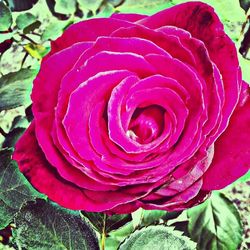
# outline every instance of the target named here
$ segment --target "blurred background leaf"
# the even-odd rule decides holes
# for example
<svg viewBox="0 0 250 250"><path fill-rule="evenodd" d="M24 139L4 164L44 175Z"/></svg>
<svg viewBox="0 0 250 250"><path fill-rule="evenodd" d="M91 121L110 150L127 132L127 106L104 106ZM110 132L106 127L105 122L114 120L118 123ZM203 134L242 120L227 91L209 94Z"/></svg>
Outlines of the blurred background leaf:
<svg viewBox="0 0 250 250"><path fill-rule="evenodd" d="M80 8L84 11L89 10L93 12L94 13L96 13L96 11L100 6L102 2L102 0L77 0Z"/></svg>
<svg viewBox="0 0 250 250"><path fill-rule="evenodd" d="M53 40L54 40L61 35L66 28L73 22L71 21L61 21L59 22L56 21L49 23L44 30L42 34L41 39L42 41Z"/></svg>
<svg viewBox="0 0 250 250"><path fill-rule="evenodd" d="M27 27L35 22L36 22L37 19L33 14L28 12L29 13L24 13L17 16L16 20L16 24L18 28L22 30L23 29Z"/></svg>
<svg viewBox="0 0 250 250"><path fill-rule="evenodd" d="M12 23L12 15L8 7L2 2L0 2L0 31L7 31L10 27Z"/></svg>
<svg viewBox="0 0 250 250"><path fill-rule="evenodd" d="M246 13L250 7L250 0L239 0L240 4L240 5L245 11Z"/></svg>
<svg viewBox="0 0 250 250"><path fill-rule="evenodd" d="M24 105L24 106L30 103L30 99L29 94L31 90L32 86L33 79L34 79L37 73L37 70L31 69L21 69L21 70L17 72L13 72L5 75L0 78L0 95L1 99L0 106L0 111L14 108L19 106Z"/></svg>
<svg viewBox="0 0 250 250"><path fill-rule="evenodd" d="M8 6L10 7L11 11L24 11L29 9L33 7L33 5L37 3L39 1L37 0L7 0Z"/></svg>
<svg viewBox="0 0 250 250"><path fill-rule="evenodd" d="M3 148L14 148L15 144L20 137L24 132L28 126L29 124L29 122L26 117L22 116L16 116L13 121L9 132L6 134L5 139L2 145Z"/></svg>
<svg viewBox="0 0 250 250"><path fill-rule="evenodd" d="M35 58L40 60L41 59L49 52L49 48L47 48L40 44L28 43L30 44L25 45L24 48L29 54L31 56Z"/></svg>
<svg viewBox="0 0 250 250"><path fill-rule="evenodd" d="M62 14L68 15L73 14L76 10L76 0L56 0L55 3L55 9L54 7L55 12Z"/></svg>

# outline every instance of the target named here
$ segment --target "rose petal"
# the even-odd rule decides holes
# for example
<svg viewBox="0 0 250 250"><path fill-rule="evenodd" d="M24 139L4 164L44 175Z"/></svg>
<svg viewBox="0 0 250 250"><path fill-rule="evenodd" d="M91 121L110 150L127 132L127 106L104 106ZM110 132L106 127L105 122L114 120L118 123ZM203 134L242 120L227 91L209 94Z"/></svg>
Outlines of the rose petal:
<svg viewBox="0 0 250 250"><path fill-rule="evenodd" d="M59 51L71 46L76 43L86 41L91 42L95 41L98 37L103 36L108 36L114 31L122 27L128 27L132 25L132 23L117 19L113 18L95 18L91 19L82 21L70 26L65 30L61 36L54 41L51 42L51 50L49 56Z"/></svg>
<svg viewBox="0 0 250 250"><path fill-rule="evenodd" d="M147 17L147 15L131 13L115 13L111 15L111 19L112 18L128 21L131 22L135 22L140 20L146 17Z"/></svg>
<svg viewBox="0 0 250 250"><path fill-rule="evenodd" d="M45 155L50 164L57 168L62 177L82 187L86 187L91 188L91 186L96 188L95 182L84 175L80 174L79 170L76 169L71 166L60 153L55 146L50 135L52 123L54 116L54 107L56 104L57 95L51 95L50 98L46 98L49 92L57 93L59 89L61 79L67 70L69 70L82 52L92 44L88 43L79 43L52 56L44 62L36 79L35 79L32 93L33 107L33 114L34 112L36 126L35 127L37 140ZM101 182L99 186L103 191L103 188L107 190L112 189L110 185L102 185ZM51 70L54 71L53 75L49 78ZM68 59L64 61L66 57Z"/></svg>
<svg viewBox="0 0 250 250"><path fill-rule="evenodd" d="M233 114L230 120L229 125L222 135L219 137L215 143L215 154L212 162L208 170L204 175L204 181L202 189L205 190L214 190L223 188L229 184L233 182L238 178L246 173L250 168L250 145L249 141L250 129L250 105L249 86L247 90L245 85L241 96L240 105L236 109Z"/></svg>
<svg viewBox="0 0 250 250"><path fill-rule="evenodd" d="M171 197L168 196L164 198L159 200L160 201L154 200L151 201L145 200L146 202L141 206L145 209L157 209L171 211L171 207L176 207L175 211L176 210L180 210L180 207L184 205L191 200L197 196L201 188L202 184L202 178L194 183L182 192L179 193L172 197L170 196Z"/></svg>
<svg viewBox="0 0 250 250"><path fill-rule="evenodd" d="M39 146L36 139L35 132L35 124L33 121L21 138L17 143L15 147L15 151L13 155L13 159L16 160L20 169L29 179L33 186L41 192L45 194L52 200L56 202L62 206L71 209L82 209L85 207L91 206L94 207L95 203L91 204L91 200L89 200L79 188L73 184L68 182L59 176L54 167L49 164Z"/></svg>
<svg viewBox="0 0 250 250"><path fill-rule="evenodd" d="M152 30L142 26L131 26L133 27L121 28L115 31L111 34L111 36L116 37L125 37L134 38L134 37L146 39L147 40L161 48L174 57L178 59L191 65L195 65L193 56L191 52L186 48L183 45L178 37L172 35L168 35L162 32L159 32L155 30Z"/></svg>
<svg viewBox="0 0 250 250"><path fill-rule="evenodd" d="M238 101L238 96L241 85L241 80L239 67L239 63L237 57L237 52L234 44L230 38L225 33L221 22L211 6L201 2L187 2L159 12L152 16L147 17L137 22L139 24L144 25L150 28L155 29L168 25L179 27L190 32L192 36L201 40L205 43L207 49L212 60L216 65L221 73L224 84L225 92L225 102L223 108L223 115L225 118L229 118ZM227 124L223 123L224 127L220 132L221 133Z"/></svg>
<svg viewBox="0 0 250 250"><path fill-rule="evenodd" d="M132 202L138 199L142 195L131 195L128 193L120 191L116 192L111 191L105 192L99 192L81 189L72 183L68 182L62 178L48 162L45 158L37 142L35 135L35 125L33 121L16 145L13 159L17 161L20 169L29 179L33 186L46 195L52 200L56 202L60 205L69 209L97 212L108 210L118 205Z"/></svg>
<svg viewBox="0 0 250 250"><path fill-rule="evenodd" d="M76 150L83 159L90 160L94 160L95 154L89 140L89 134L88 125L90 117L91 112L94 104L100 101L105 100L108 98L113 87L117 85L118 83L132 74L129 71L115 71L103 72L89 79L78 87L71 95L67 112L64 118L63 123L68 137L71 143Z"/></svg>
<svg viewBox="0 0 250 250"><path fill-rule="evenodd" d="M186 123L187 125L184 129L183 135L176 145L173 151L170 155L169 160L172 164L178 165L185 161L187 157L191 157L194 152L198 149L199 144L202 133L202 129L200 127L206 119L206 105L204 102L202 91L203 91L203 79L200 78L196 71L192 69L192 68L176 59L171 59L157 55L149 55L145 57L155 68L160 74L173 78L179 82L188 92L190 96L189 104L187 104L188 109L192 111L190 113Z"/></svg>

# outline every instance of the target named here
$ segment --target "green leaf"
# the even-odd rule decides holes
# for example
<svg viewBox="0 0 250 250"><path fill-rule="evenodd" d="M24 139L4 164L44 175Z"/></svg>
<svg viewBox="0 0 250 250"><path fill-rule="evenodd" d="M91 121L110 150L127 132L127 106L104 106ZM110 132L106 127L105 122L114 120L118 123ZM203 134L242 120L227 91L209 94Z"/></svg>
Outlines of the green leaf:
<svg viewBox="0 0 250 250"><path fill-rule="evenodd" d="M105 250L117 250L117 249L121 242L125 240L134 230L133 222L132 221L127 223L121 227L115 230L110 232L107 236L105 243Z"/></svg>
<svg viewBox="0 0 250 250"><path fill-rule="evenodd" d="M62 14L68 15L73 14L76 10L76 0L56 0L55 8L55 12Z"/></svg>
<svg viewBox="0 0 250 250"><path fill-rule="evenodd" d="M9 148L14 147L17 141L25 131L29 124L28 119L27 121L26 117L18 116L16 116L13 121L12 124L11 128L6 137L2 145L3 148L7 147Z"/></svg>
<svg viewBox="0 0 250 250"><path fill-rule="evenodd" d="M36 21L36 17L33 14L29 13L25 13L18 15L16 19L16 24L18 28L22 30L23 29L34 23Z"/></svg>
<svg viewBox="0 0 250 250"><path fill-rule="evenodd" d="M71 23L72 22L66 21L59 21L57 22L53 22L48 25L45 29L41 37L42 41L53 40L54 40L60 36L63 32Z"/></svg>
<svg viewBox="0 0 250 250"><path fill-rule="evenodd" d="M143 226L147 226L153 224L159 224L160 220L164 218L166 216L167 212L162 210L143 210L142 219L141 223Z"/></svg>
<svg viewBox="0 0 250 250"><path fill-rule="evenodd" d="M120 242L120 241L115 238L109 237L107 237L105 241L105 250L117 250L118 246L119 248Z"/></svg>
<svg viewBox="0 0 250 250"><path fill-rule="evenodd" d="M29 124L29 123L26 117L19 115L15 117L13 121L11 126L11 130L12 130L16 128L27 128Z"/></svg>
<svg viewBox="0 0 250 250"><path fill-rule="evenodd" d="M242 39L239 50L239 52L245 60L246 58L249 64L250 56L250 19L243 25L244 29L242 31L243 36ZM249 70L248 71L249 73Z"/></svg>
<svg viewBox="0 0 250 250"><path fill-rule="evenodd" d="M124 0L107 0L108 2L109 3L113 5L115 7L116 7L123 4Z"/></svg>
<svg viewBox="0 0 250 250"><path fill-rule="evenodd" d="M108 3L107 3L101 7L100 10L100 12L94 17L110 17L115 11L115 9L112 4Z"/></svg>
<svg viewBox="0 0 250 250"><path fill-rule="evenodd" d="M14 147L17 141L25 131L25 128L16 128L12 130L7 134L3 143L3 148L8 147L8 148L13 147Z"/></svg>
<svg viewBox="0 0 250 250"><path fill-rule="evenodd" d="M42 249L65 250L69 249L82 250L98 250L99 248L98 241L95 233L88 223L87 223L82 220L78 211L71 211L60 207L54 204L46 202L42 200L38 200L37 203L30 203L19 212L15 219L16 229L13 230L14 241L17 245L19 249L26 249L33 250Z"/></svg>
<svg viewBox="0 0 250 250"><path fill-rule="evenodd" d="M134 229L138 228L142 221L143 214L143 210L144 209L140 208L138 209L131 214L132 218L132 221Z"/></svg>
<svg viewBox="0 0 250 250"><path fill-rule="evenodd" d="M180 231L184 233L182 234L188 237L189 237L188 228L188 224L189 220L188 219L186 210L179 212L171 212L167 213L167 215L165 219L167 225L170 226L174 227L175 229Z"/></svg>
<svg viewBox="0 0 250 250"><path fill-rule="evenodd" d="M5 75L0 78L0 96L1 100L0 105L0 111L15 108L19 106L26 105L30 103L30 97L29 97L32 87L32 83L37 73L37 70L31 69L22 69L18 71L10 73Z"/></svg>
<svg viewBox="0 0 250 250"><path fill-rule="evenodd" d="M96 11L100 6L102 2L102 0L77 0L77 1L79 5L80 9L85 10L90 10L94 12L95 14L96 12Z"/></svg>
<svg viewBox="0 0 250 250"><path fill-rule="evenodd" d="M14 216L24 204L28 201L34 200L38 197L41 198L45 198L45 196L40 194L33 188L27 180L20 172L16 163L11 160L12 149L5 149L0 152L0 211L0 229L4 228L12 222Z"/></svg>
<svg viewBox="0 0 250 250"><path fill-rule="evenodd" d="M238 51L238 56L240 63L241 68L243 77L243 79L249 83L250 83L250 73L249 69L250 65L250 20L248 20L244 25L242 31L242 37L239 50Z"/></svg>
<svg viewBox="0 0 250 250"><path fill-rule="evenodd" d="M9 6L12 12L13 11L22 11L27 10L33 7L33 5L37 3L39 1L37 0L7 0Z"/></svg>
<svg viewBox="0 0 250 250"><path fill-rule="evenodd" d="M188 214L189 220L188 229L191 237L198 245L198 250L234 250L238 247L242 240L242 234L243 230L240 216L236 208L231 201L222 194L214 193L211 198L202 204L198 206L192 208L188 210Z"/></svg>
<svg viewBox="0 0 250 250"><path fill-rule="evenodd" d="M101 232L102 234L103 230L104 230L106 234L107 234L113 230L115 230L121 227L132 220L132 218L130 214L115 215L109 216L102 213L94 213L81 211L82 215L87 218L100 234Z"/></svg>
<svg viewBox="0 0 250 250"><path fill-rule="evenodd" d="M133 223L135 228L139 226L149 226L149 225L162 223L167 221L170 220L174 219L179 216L182 212L168 212L161 210L150 210L138 209L138 210L133 213L132 212Z"/></svg>
<svg viewBox="0 0 250 250"><path fill-rule="evenodd" d="M10 27L12 23L12 17L11 13L9 9L4 3L0 1L0 31L7 31Z"/></svg>
<svg viewBox="0 0 250 250"><path fill-rule="evenodd" d="M136 250L149 249L160 250L164 249L179 250L195 250L197 245L193 242L179 231L173 230L173 227L167 227L162 225L153 226L145 227L139 230L137 230L133 233L119 246L119 250Z"/></svg>

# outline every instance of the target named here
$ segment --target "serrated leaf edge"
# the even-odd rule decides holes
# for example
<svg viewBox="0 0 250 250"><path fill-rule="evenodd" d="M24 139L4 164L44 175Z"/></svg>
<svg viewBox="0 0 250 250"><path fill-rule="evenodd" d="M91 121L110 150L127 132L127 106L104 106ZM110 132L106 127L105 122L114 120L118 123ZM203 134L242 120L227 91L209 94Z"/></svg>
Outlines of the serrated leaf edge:
<svg viewBox="0 0 250 250"><path fill-rule="evenodd" d="M158 224L160 225L152 225L141 227L135 230L126 238L120 243L117 250L121 250L121 246L127 242L134 234L139 233L142 231L152 227L157 228L162 228L167 231L171 234L179 238L181 237L185 242L188 246L193 247L195 250L197 244L191 239L184 235L182 234L184 233L178 230L175 230L175 227L171 226L165 226L162 224Z"/></svg>

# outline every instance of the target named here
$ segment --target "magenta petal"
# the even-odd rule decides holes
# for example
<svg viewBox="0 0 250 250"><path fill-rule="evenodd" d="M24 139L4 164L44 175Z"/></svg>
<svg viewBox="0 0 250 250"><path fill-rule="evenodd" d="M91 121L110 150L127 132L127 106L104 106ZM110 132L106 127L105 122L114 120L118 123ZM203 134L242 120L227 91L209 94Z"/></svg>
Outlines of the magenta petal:
<svg viewBox="0 0 250 250"><path fill-rule="evenodd" d="M73 66L81 54L90 47L92 46L92 43L83 42L76 44L69 48L61 51L49 57L46 61L42 61L41 67L39 72L35 80L34 79L34 84L31 97L33 102L33 112L36 119L41 113L48 113L48 115L53 114L54 108L57 103L57 94L59 90L61 81L63 77ZM50 95L48 99L48 93L53 93L53 95Z"/></svg>
<svg viewBox="0 0 250 250"><path fill-rule="evenodd" d="M141 202L140 201L136 201L134 202L133 202L125 204L120 205L113 208L111 210L105 211L103 212L111 216L114 214L122 214L131 213L135 211L142 206Z"/></svg>
<svg viewBox="0 0 250 250"><path fill-rule="evenodd" d="M131 22L135 22L140 20L148 16L141 14L121 13L115 13L111 15L111 19L112 18L128 21Z"/></svg>
<svg viewBox="0 0 250 250"><path fill-rule="evenodd" d="M56 40L51 42L51 51L49 55L53 54L61 50L71 46L79 42L88 41L95 41L98 37L103 36L108 36L114 31L122 27L128 27L132 25L132 23L122 20L107 18L92 18L94 19L85 20L81 22L72 25L64 31L64 33Z"/></svg>
<svg viewBox="0 0 250 250"><path fill-rule="evenodd" d="M117 192L110 191L106 192L99 192L82 189L60 177L60 176L45 158L43 153L38 144L35 135L35 124L31 123L29 127L16 145L13 159L16 160L20 169L29 179L33 186L41 192L45 194L52 200L56 202L60 205L66 208L76 210L83 210L95 212L99 212L110 209L122 203L132 202L140 197L119 191Z"/></svg>
<svg viewBox="0 0 250 250"><path fill-rule="evenodd" d="M54 110L56 103L57 93L59 90L61 80L63 76L74 64L74 63L83 51L91 45L90 43L79 43L71 47L53 55L44 62L36 79L35 80L32 94L34 119L36 124L35 128L36 132L36 135L39 145L45 154L47 159L52 166L56 167L61 176L67 180L71 181L77 185L87 188L96 189L96 183L84 175L81 175L78 170L72 167L59 152L53 143L50 134L54 117ZM48 93L55 93L48 98ZM109 185L105 189L111 190ZM101 183L98 187L102 186ZM52 70L53 74L51 75Z"/></svg>
<svg viewBox="0 0 250 250"><path fill-rule="evenodd" d="M232 111L235 107L237 103L239 89L240 91L241 83L239 68L239 63L237 57L237 52L234 44L224 31L223 25L211 6L201 2L187 2L159 12L152 16L147 17L137 22L137 23L148 27L154 29L169 25L181 28L190 32L192 36L204 42L208 51L210 58L216 65L221 73L224 84L225 92L225 101L223 109L225 117L229 117Z"/></svg>
<svg viewBox="0 0 250 250"><path fill-rule="evenodd" d="M157 202L157 200L152 202L146 201L146 203L144 203L142 207L145 209L157 209L171 211L175 210L176 211L181 210L182 205L183 206L198 195L199 192L202 185L202 180L200 179L182 192L181 192L176 195L172 197L165 197L165 202L164 199ZM173 207L174 207L174 209L170 209Z"/></svg>
<svg viewBox="0 0 250 250"><path fill-rule="evenodd" d="M71 95L67 112L64 118L63 123L68 137L71 143L78 153L83 159L89 160L93 160L95 153L90 143L88 133L89 135L89 131L88 126L91 111L94 105L100 101L107 99L112 89L121 81L125 78L129 76L131 73L127 71L111 71L107 72L103 72L98 74L94 77L90 78L85 82L78 87Z"/></svg>
<svg viewBox="0 0 250 250"><path fill-rule="evenodd" d="M237 107L230 120L229 125L225 131L218 139L215 143L215 152L214 157L212 163L207 171L204 176L203 190L214 190L223 188L233 182L238 178L246 173L250 168L250 111L250 105L249 86L247 91L244 84L243 89L244 93L241 94L240 106Z"/></svg>
<svg viewBox="0 0 250 250"><path fill-rule="evenodd" d="M74 185L64 180L56 171L54 167L49 164L44 155L37 142L35 135L35 127L33 122L25 132L24 134L18 142L15 147L15 151L13 155L13 159L16 160L20 169L29 179L33 186L41 192L45 194L52 200L56 202L62 206L71 209L82 209L88 206L90 202L84 194L81 189Z"/></svg>
<svg viewBox="0 0 250 250"><path fill-rule="evenodd" d="M132 39L133 38L134 39L135 37L145 39L153 43L164 50L172 56L178 59L191 65L194 65L194 59L192 53L186 48L183 45L178 37L172 35L168 35L162 32L158 32L157 30L152 30L142 26L134 26L126 28L121 28L115 31L110 35L113 37L128 37Z"/></svg>

